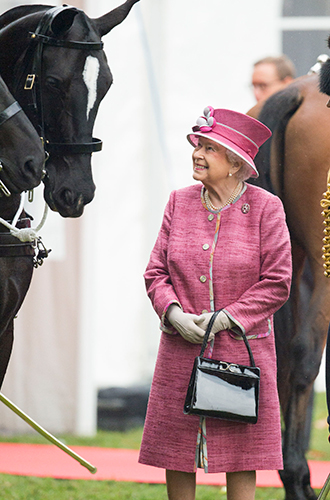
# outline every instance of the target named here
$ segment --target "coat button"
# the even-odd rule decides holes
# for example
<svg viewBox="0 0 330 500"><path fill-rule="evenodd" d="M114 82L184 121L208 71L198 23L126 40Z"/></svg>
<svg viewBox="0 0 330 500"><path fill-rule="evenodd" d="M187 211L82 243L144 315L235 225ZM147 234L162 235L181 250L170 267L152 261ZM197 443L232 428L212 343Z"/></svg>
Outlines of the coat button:
<svg viewBox="0 0 330 500"><path fill-rule="evenodd" d="M214 219L214 215L213 214L209 214L208 216L208 220L211 221Z"/></svg>
<svg viewBox="0 0 330 500"><path fill-rule="evenodd" d="M243 214L245 214L249 212L250 210L250 205L247 203L246 203L242 205L241 210Z"/></svg>
<svg viewBox="0 0 330 500"><path fill-rule="evenodd" d="M204 243L202 247L203 249L204 250L208 250L209 248L209 244L205 243L205 245Z"/></svg>
<svg viewBox="0 0 330 500"><path fill-rule="evenodd" d="M205 283L207 280L206 276L202 275L203 276L199 276L201 277L199 278L202 283Z"/></svg>

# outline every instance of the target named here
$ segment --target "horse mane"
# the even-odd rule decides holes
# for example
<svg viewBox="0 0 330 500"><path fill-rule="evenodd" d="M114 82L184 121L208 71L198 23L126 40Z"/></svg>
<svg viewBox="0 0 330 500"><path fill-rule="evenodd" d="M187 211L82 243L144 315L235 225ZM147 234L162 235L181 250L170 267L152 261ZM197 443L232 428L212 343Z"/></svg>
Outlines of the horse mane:
<svg viewBox="0 0 330 500"><path fill-rule="evenodd" d="M299 88L292 84L267 99L260 112L258 119L268 127L273 133L272 137L262 145L255 159L255 163L260 174L258 181L252 182L275 194L275 190L272 183L270 174L271 170L271 155L272 143L276 140L276 146L277 156L276 160L277 176L279 180L280 190L282 192L283 176L285 141L285 130L290 119L300 106L303 100ZM276 192L279 196L282 193Z"/></svg>
<svg viewBox="0 0 330 500"><path fill-rule="evenodd" d="M4 28L4 27L18 19L25 16L50 9L53 6L45 5L41 5L35 4L37 5L23 5L12 8L0 15L0 29Z"/></svg>

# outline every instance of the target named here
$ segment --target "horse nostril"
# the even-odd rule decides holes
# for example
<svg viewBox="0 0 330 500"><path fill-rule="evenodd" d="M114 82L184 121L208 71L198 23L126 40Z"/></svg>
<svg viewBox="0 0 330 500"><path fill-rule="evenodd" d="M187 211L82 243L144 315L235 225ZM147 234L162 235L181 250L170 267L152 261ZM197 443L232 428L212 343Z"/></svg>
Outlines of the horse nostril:
<svg viewBox="0 0 330 500"><path fill-rule="evenodd" d="M30 159L26 161L24 165L24 169L25 173L34 176L32 177L36 177L40 178L41 172L40 173L40 168L37 162L36 162L32 159Z"/></svg>
<svg viewBox="0 0 330 500"><path fill-rule="evenodd" d="M73 206L75 203L75 196L73 192L69 189L63 189L63 191L61 193L61 198L65 205L69 206Z"/></svg>

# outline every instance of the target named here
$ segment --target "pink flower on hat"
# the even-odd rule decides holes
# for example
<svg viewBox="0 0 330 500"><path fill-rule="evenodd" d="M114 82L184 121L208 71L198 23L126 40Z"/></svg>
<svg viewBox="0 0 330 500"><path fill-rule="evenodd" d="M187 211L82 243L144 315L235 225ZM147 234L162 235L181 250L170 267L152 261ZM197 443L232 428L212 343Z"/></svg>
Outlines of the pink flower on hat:
<svg viewBox="0 0 330 500"><path fill-rule="evenodd" d="M214 108L210 106L209 106L204 109L203 114L204 112L204 116L199 117L196 122L198 127L201 132L209 132L215 127L216 123L216 121L213 115L214 115Z"/></svg>

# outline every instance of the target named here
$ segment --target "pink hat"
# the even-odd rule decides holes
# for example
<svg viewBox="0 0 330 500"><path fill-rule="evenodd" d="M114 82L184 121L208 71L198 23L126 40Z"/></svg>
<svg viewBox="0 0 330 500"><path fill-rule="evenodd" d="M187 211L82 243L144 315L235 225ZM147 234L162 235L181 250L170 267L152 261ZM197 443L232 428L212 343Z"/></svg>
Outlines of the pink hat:
<svg viewBox="0 0 330 500"><path fill-rule="evenodd" d="M260 147L272 134L270 130L263 124L257 120L247 115L227 109L215 109L209 106L204 109L204 116L197 118L197 126L192 127L193 133L187 135L188 140L195 148L198 143L198 137L203 137L208 138L216 142L235 153L249 164L253 170L252 176L256 177L260 176L253 161Z"/></svg>

